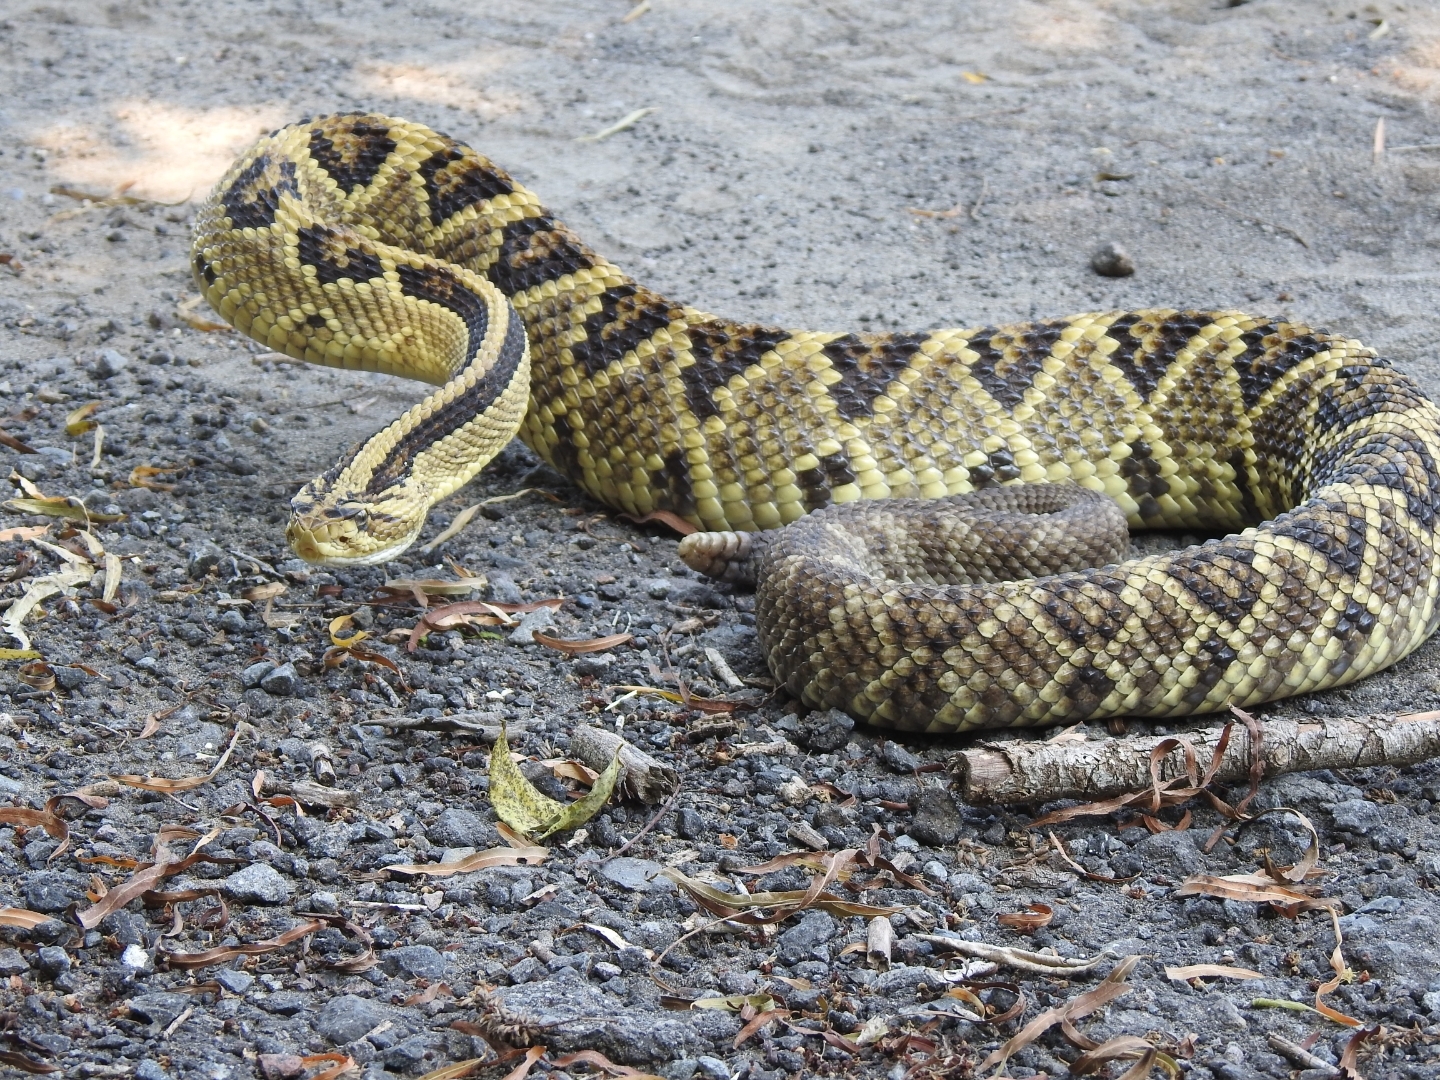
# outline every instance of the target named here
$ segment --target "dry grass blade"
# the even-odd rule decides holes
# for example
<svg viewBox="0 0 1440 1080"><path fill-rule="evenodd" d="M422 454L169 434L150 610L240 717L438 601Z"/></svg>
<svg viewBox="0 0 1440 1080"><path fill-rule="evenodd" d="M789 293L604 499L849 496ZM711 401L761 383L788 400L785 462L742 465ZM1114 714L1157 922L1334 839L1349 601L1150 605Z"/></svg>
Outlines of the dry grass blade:
<svg viewBox="0 0 1440 1080"><path fill-rule="evenodd" d="M487 1061L482 1058L473 1058L442 1067L423 1075L419 1080L455 1080L469 1075Z"/></svg>
<svg viewBox="0 0 1440 1080"><path fill-rule="evenodd" d="M1187 981L1197 978L1226 978L1244 980L1264 978L1263 974L1253 970L1231 966L1212 964L1197 964L1185 966L1166 966L1165 971L1168 978L1178 981Z"/></svg>
<svg viewBox="0 0 1440 1080"><path fill-rule="evenodd" d="M0 926L7 926L25 929L31 929L45 922L50 920L50 916L21 908L6 906L0 908Z"/></svg>
<svg viewBox="0 0 1440 1080"><path fill-rule="evenodd" d="M753 1007L747 1006L741 1013L741 1017L746 1021L732 1043L732 1049L737 1049L763 1028L775 1022L788 1019L792 1015L789 1009L773 1008L756 1013ZM747 1016L747 1012L754 1015Z"/></svg>
<svg viewBox="0 0 1440 1080"><path fill-rule="evenodd" d="M565 598L560 597L524 604L495 603L486 601L464 601L427 610L411 631L406 647L408 652L414 652L423 638L432 631L447 629L460 625L504 625L508 614L527 613L547 608L559 608L565 602Z"/></svg>
<svg viewBox="0 0 1440 1080"><path fill-rule="evenodd" d="M31 1074L47 1074L61 1071L58 1066L40 1061L15 1051L0 1051L0 1064L5 1064Z"/></svg>
<svg viewBox="0 0 1440 1080"><path fill-rule="evenodd" d="M1361 1047L1365 1041L1380 1034L1381 1028L1378 1026L1358 1031L1349 1039L1338 1063L1338 1067L1344 1080L1364 1080L1358 1069L1358 1055Z"/></svg>
<svg viewBox="0 0 1440 1080"><path fill-rule="evenodd" d="M211 781L226 765L240 737L245 731L250 730L249 725L242 722L237 725L225 750L209 773L199 776L171 779L167 778L147 777L131 774L112 775L111 779L119 783L144 790L169 793L191 790Z"/></svg>
<svg viewBox="0 0 1440 1080"><path fill-rule="evenodd" d="M606 651L634 640L634 635L629 633L620 633L592 639L568 640L558 638L536 631L533 635L533 640L537 643L572 656Z"/></svg>
<svg viewBox="0 0 1440 1080"><path fill-rule="evenodd" d="M497 866L537 865L545 860L550 850L542 846L524 846L487 849L450 863L406 864L391 865L383 868L387 872L414 876L445 877L460 873L469 873Z"/></svg>
<svg viewBox="0 0 1440 1080"><path fill-rule="evenodd" d="M16 527L0 530L0 542L6 542L30 540L43 536L49 531L50 526L40 525L38 526Z"/></svg>
<svg viewBox="0 0 1440 1080"><path fill-rule="evenodd" d="M1057 977L1084 974L1097 969L1114 958L1108 951L1088 959L1066 958L1052 954L1035 952L969 940L950 933L912 935L916 940L949 949L967 956L1011 967L1017 970Z"/></svg>
<svg viewBox="0 0 1440 1080"><path fill-rule="evenodd" d="M1118 963L1100 985L1055 1008L1049 1009L1031 1021L1019 1032L985 1059L978 1068L982 1071L1004 1062L1020 1049L1031 1044L1052 1027L1062 1023L1071 1023L1091 1014L1110 1002L1129 992L1131 988L1125 980L1140 958L1132 955Z"/></svg>
<svg viewBox="0 0 1440 1080"><path fill-rule="evenodd" d="M564 1069L577 1064L589 1065L607 1075L625 1080L662 1080L657 1075L638 1070L632 1067L616 1064L596 1050L582 1050L554 1059L551 1063L556 1069Z"/></svg>
<svg viewBox="0 0 1440 1080"><path fill-rule="evenodd" d="M1318 897L1297 887L1274 882L1263 875L1233 875L1222 877L1197 873L1184 880L1174 894L1178 898L1201 895L1217 898L1270 904L1290 916L1302 911L1334 907L1340 902L1333 898Z"/></svg>
<svg viewBox="0 0 1440 1080"><path fill-rule="evenodd" d="M325 920L313 919L272 938L252 943L233 946L221 946L195 953L174 953L162 950L161 955L170 966L188 970L227 962L238 957L264 955L288 946L303 937L324 928L327 924Z"/></svg>
<svg viewBox="0 0 1440 1080"><path fill-rule="evenodd" d="M139 465L132 469L127 480L128 484L133 487L142 487L164 493L174 492L177 484L160 481L154 478L161 476L185 472L188 466L159 467L147 465Z"/></svg>
<svg viewBox="0 0 1440 1080"><path fill-rule="evenodd" d="M92 401L78 407L67 414L64 424L67 435L75 437L92 430L96 427L96 421L90 418L100 408L102 403L98 401Z"/></svg>
<svg viewBox="0 0 1440 1080"><path fill-rule="evenodd" d="M681 536L689 535L697 531L697 526L671 511L665 510L656 510L642 516L637 516L626 514L621 515L636 524L641 525L652 523L664 524Z"/></svg>
<svg viewBox="0 0 1440 1080"><path fill-rule="evenodd" d="M659 110L655 107L647 107L632 111L620 120L613 124L592 134L578 137L573 141L582 142L598 142L624 131L635 125L638 121L646 116Z"/></svg>
<svg viewBox="0 0 1440 1080"><path fill-rule="evenodd" d="M1070 1074L1077 1077L1090 1074L1117 1060L1135 1060L1136 1064L1121 1076L1119 1080L1143 1080L1150 1075L1155 1065L1160 1065L1171 1078L1178 1078L1181 1074L1180 1067L1174 1059L1143 1039L1132 1036L1118 1036L1088 1050L1070 1065Z"/></svg>
<svg viewBox="0 0 1440 1080"><path fill-rule="evenodd" d="M1321 999L1336 990L1342 982L1348 983L1354 980L1354 973L1344 961L1342 949L1343 937L1338 914L1334 906L1329 909L1336 942L1329 959L1334 976L1329 980L1317 988L1314 1003L1314 1010L1334 1022L1347 1027L1358 1028L1362 1026L1360 1021L1325 1004Z"/></svg>
<svg viewBox="0 0 1440 1080"><path fill-rule="evenodd" d="M623 691L627 694L655 696L674 703L682 704L698 712L717 714L727 714L736 710L742 703L718 699L710 699L650 686L621 684L607 688L613 690Z"/></svg>
<svg viewBox="0 0 1440 1080"><path fill-rule="evenodd" d="M504 1076L501 1080L523 1080L528 1076L536 1062L543 1058L546 1052L546 1047L542 1045L536 1045L526 1050L521 1064Z"/></svg>

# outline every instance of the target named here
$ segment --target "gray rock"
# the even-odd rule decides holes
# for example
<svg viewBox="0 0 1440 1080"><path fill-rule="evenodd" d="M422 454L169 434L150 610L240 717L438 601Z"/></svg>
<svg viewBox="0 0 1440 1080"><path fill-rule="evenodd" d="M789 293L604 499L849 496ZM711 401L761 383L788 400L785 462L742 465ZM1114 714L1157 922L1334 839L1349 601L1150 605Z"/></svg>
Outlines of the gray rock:
<svg viewBox="0 0 1440 1080"><path fill-rule="evenodd" d="M230 968L223 968L213 974L213 978L226 990L237 995L246 993L255 981L255 977L243 970Z"/></svg>
<svg viewBox="0 0 1440 1080"><path fill-rule="evenodd" d="M275 668L260 679L259 687L270 695L283 697L294 695L298 684L298 676L294 664L288 662Z"/></svg>
<svg viewBox="0 0 1440 1080"><path fill-rule="evenodd" d="M1090 264L1093 271L1102 276L1117 278L1132 276L1135 272L1135 264L1126 250L1116 242L1107 242L1093 253Z"/></svg>
<svg viewBox="0 0 1440 1080"><path fill-rule="evenodd" d="M245 688L250 689L258 687L262 679L277 667L272 660L260 660L250 665L241 671L240 679Z"/></svg>
<svg viewBox="0 0 1440 1080"><path fill-rule="evenodd" d="M116 350L108 348L100 351L94 363L94 374L101 379L110 379L128 368L129 359Z"/></svg>
<svg viewBox="0 0 1440 1080"><path fill-rule="evenodd" d="M315 1018L312 1025L318 1033L335 1045L342 1045L359 1039L390 1017L390 1009L377 1001L352 995L342 995L327 1002Z"/></svg>
<svg viewBox="0 0 1440 1080"><path fill-rule="evenodd" d="M1366 836L1384 824L1384 814L1379 805L1364 799L1352 799L1337 803L1331 807L1332 817L1336 828Z"/></svg>
<svg viewBox="0 0 1440 1080"><path fill-rule="evenodd" d="M135 1067L133 1075L137 1080L169 1080L169 1075L157 1060L150 1058L144 1058Z"/></svg>
<svg viewBox="0 0 1440 1080"><path fill-rule="evenodd" d="M219 566L221 560L225 558L225 552L212 542L207 542L191 550L189 554L187 565L187 575L190 580L198 580L205 577Z"/></svg>
<svg viewBox="0 0 1440 1080"><path fill-rule="evenodd" d="M128 1001L127 1006L131 1015L144 1022L166 1027L192 1002L188 995L164 992L156 992L135 996Z"/></svg>
<svg viewBox="0 0 1440 1080"><path fill-rule="evenodd" d="M840 710L833 709L823 712L813 712L800 722L797 735L799 742L807 748L822 753L835 751L846 745L855 727L855 720Z"/></svg>
<svg viewBox="0 0 1440 1080"><path fill-rule="evenodd" d="M834 918L825 911L812 910L804 913L797 924L782 932L776 940L777 955L785 964L794 964L802 961L816 958L817 951L837 935L838 927ZM825 957L828 961L828 949Z"/></svg>
<svg viewBox="0 0 1440 1080"><path fill-rule="evenodd" d="M324 858L338 859L346 853L354 838L354 830L349 824L337 823L325 827L306 843L306 852L317 859Z"/></svg>
<svg viewBox="0 0 1440 1080"><path fill-rule="evenodd" d="M11 948L0 949L0 976L7 976L25 974L29 969L29 965L24 956L17 949Z"/></svg>
<svg viewBox="0 0 1440 1080"><path fill-rule="evenodd" d="M929 860L922 866L922 874L928 880L943 885L948 881L949 873L946 867L937 860Z"/></svg>
<svg viewBox="0 0 1440 1080"><path fill-rule="evenodd" d="M517 584L509 574L494 572L488 575L491 599L497 602L506 603L523 603L523 596Z"/></svg>
<svg viewBox="0 0 1440 1080"><path fill-rule="evenodd" d="M695 1060L695 1076L702 1077L706 1080L729 1080L730 1074L730 1068L723 1060L708 1056L703 1056Z"/></svg>
<svg viewBox="0 0 1440 1080"><path fill-rule="evenodd" d="M958 838L962 825L959 809L950 793L942 787L927 787L920 792L915 801L915 812L908 834L921 843L931 847L943 847L952 843Z"/></svg>
<svg viewBox="0 0 1440 1080"><path fill-rule="evenodd" d="M941 973L921 966L898 966L877 975L873 988L885 997L899 994L912 995L920 985L934 985L938 988L943 988L945 984Z"/></svg>
<svg viewBox="0 0 1440 1080"><path fill-rule="evenodd" d="M572 672L578 676L598 676L604 674L613 664L615 658L609 653L595 653L578 656L572 663Z"/></svg>
<svg viewBox="0 0 1440 1080"><path fill-rule="evenodd" d="M433 1051L432 1040L436 1037L428 1032L414 1034L400 1041L384 1051L382 1058L386 1070L390 1072L398 1072L408 1075L417 1075L427 1072L426 1057Z"/></svg>
<svg viewBox="0 0 1440 1080"><path fill-rule="evenodd" d="M892 770L899 773L913 773L922 763L920 759L907 748L896 742L888 740L882 744L880 756L883 762Z"/></svg>
<svg viewBox="0 0 1440 1080"><path fill-rule="evenodd" d="M298 991L279 991L266 996L258 1002L261 1008L270 1013L287 1017L295 1015L303 1011L309 998L306 994Z"/></svg>
<svg viewBox="0 0 1440 1080"><path fill-rule="evenodd" d="M629 857L619 857L604 863L598 870L598 875L613 884L630 891L645 892L655 887L657 877L663 869L661 865L653 861Z"/></svg>
<svg viewBox="0 0 1440 1080"><path fill-rule="evenodd" d="M70 956L64 948L59 946L46 946L38 949L36 963L37 969L46 977L52 978L71 969L72 963Z"/></svg>
<svg viewBox="0 0 1440 1080"><path fill-rule="evenodd" d="M27 882L24 889L26 907L33 911L52 913L65 911L71 903L72 898L68 889L61 883L46 876Z"/></svg>
<svg viewBox="0 0 1440 1080"><path fill-rule="evenodd" d="M243 902L278 904L289 899L293 891L293 885L274 868L264 863L255 863L228 876L222 883L222 890L233 899Z"/></svg>
<svg viewBox="0 0 1440 1080"><path fill-rule="evenodd" d="M543 631L553 626L555 619L554 612L547 608L542 608L525 615L517 628L510 633L508 639L511 644L520 645L534 644L534 632Z"/></svg>
<svg viewBox="0 0 1440 1080"><path fill-rule="evenodd" d="M547 967L535 958L527 956L523 958L510 968L507 973L512 985L518 985L545 978L547 971Z"/></svg>
<svg viewBox="0 0 1440 1080"><path fill-rule="evenodd" d="M434 844L452 848L468 847L481 848L486 846L489 827L480 816L469 810L453 808L442 811L425 830L427 838Z"/></svg>
<svg viewBox="0 0 1440 1080"><path fill-rule="evenodd" d="M429 945L412 945L393 949L385 954L381 967L388 974L408 979L419 978L433 979L442 977L446 971L446 956Z"/></svg>
<svg viewBox="0 0 1440 1080"><path fill-rule="evenodd" d="M676 834L682 839L694 841L706 836L709 831L704 818L699 812L691 808L683 808L676 813Z"/></svg>
<svg viewBox="0 0 1440 1080"><path fill-rule="evenodd" d="M1205 862L1190 831L1170 831L1145 836L1130 850L1142 863L1142 873L1152 876L1158 873L1176 881L1205 870Z"/></svg>

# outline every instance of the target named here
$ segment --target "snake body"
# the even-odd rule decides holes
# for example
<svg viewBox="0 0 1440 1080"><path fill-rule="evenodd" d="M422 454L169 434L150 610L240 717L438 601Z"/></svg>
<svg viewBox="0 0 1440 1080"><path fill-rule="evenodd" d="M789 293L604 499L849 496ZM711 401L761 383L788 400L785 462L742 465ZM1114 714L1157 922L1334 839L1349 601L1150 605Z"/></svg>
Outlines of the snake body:
<svg viewBox="0 0 1440 1080"><path fill-rule="evenodd" d="M229 171L197 219L193 258L197 281L217 312L274 349L311 362L393 372L445 385L296 495L289 537L310 560L384 561L413 541L429 507L473 475L514 433L601 502L635 515L671 510L710 533L686 539L687 553L723 573L726 554L753 549L760 640L775 676L812 707L837 706L878 725L938 732L1125 715L1168 716L1250 704L1347 683L1398 661L1436 629L1440 414L1415 384L1358 342L1305 326L1236 312L1150 311L1091 313L1019 325L892 334L810 333L726 320L663 298L591 251L518 183L477 152L415 123L355 114L307 120L264 137ZM1068 483L1111 498L1133 527L1245 530L1181 552L1058 573L1042 558L1022 581L999 581L942 555L917 567L892 558L917 526L973 532L976 513L999 511L1024 538L1067 508L985 503L987 489ZM745 535L806 518L812 519L759 541ZM929 506L860 503L884 497L932 500Z"/></svg>

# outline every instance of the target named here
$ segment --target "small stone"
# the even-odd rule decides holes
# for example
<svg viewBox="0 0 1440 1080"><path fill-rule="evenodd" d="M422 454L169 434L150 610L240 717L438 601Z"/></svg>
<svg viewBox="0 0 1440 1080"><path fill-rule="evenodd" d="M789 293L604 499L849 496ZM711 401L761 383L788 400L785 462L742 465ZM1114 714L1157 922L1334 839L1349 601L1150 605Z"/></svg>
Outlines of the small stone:
<svg viewBox="0 0 1440 1080"><path fill-rule="evenodd" d="M922 874L926 879L941 885L945 884L948 880L949 874L947 868L937 860L929 860L922 866Z"/></svg>
<svg viewBox="0 0 1440 1080"><path fill-rule="evenodd" d="M386 953L381 967L388 974L409 979L419 978L434 979L442 977L446 971L446 957L433 947L426 945L413 945L393 949Z"/></svg>
<svg viewBox="0 0 1440 1080"><path fill-rule="evenodd" d="M642 892L650 891L654 886L655 878L664 870L661 865L653 861L629 857L619 857L604 863L598 870L599 876L615 885L631 891Z"/></svg>
<svg viewBox="0 0 1440 1080"><path fill-rule="evenodd" d="M454 848L467 847L479 848L486 846L490 828L480 816L466 809L451 808L443 811L424 830L432 844Z"/></svg>
<svg viewBox="0 0 1440 1080"><path fill-rule="evenodd" d="M255 981L255 977L246 971L232 968L223 968L213 974L216 981L226 990L234 994L240 995L248 991Z"/></svg>
<svg viewBox="0 0 1440 1080"><path fill-rule="evenodd" d="M72 963L70 956L64 948L59 946L47 946L39 949L37 953L37 968L44 976L52 978L71 969Z"/></svg>
<svg viewBox="0 0 1440 1080"><path fill-rule="evenodd" d="M247 666L240 674L242 685L247 689L253 689L259 686L262 679L276 668L274 661L262 660Z"/></svg>
<svg viewBox="0 0 1440 1080"><path fill-rule="evenodd" d="M169 1075L157 1060L146 1058L140 1061L134 1068L133 1075L137 1080L169 1080Z"/></svg>
<svg viewBox="0 0 1440 1080"><path fill-rule="evenodd" d="M1116 278L1132 276L1135 272L1135 265L1127 251L1117 243L1107 242L1095 251L1091 258L1091 267L1094 272L1102 276Z"/></svg>
<svg viewBox="0 0 1440 1080"><path fill-rule="evenodd" d="M293 885L275 869L264 863L255 863L228 876L222 884L223 891L233 899L243 902L278 904L289 899L293 891Z"/></svg>
<svg viewBox="0 0 1440 1080"><path fill-rule="evenodd" d="M1331 808L1332 817L1336 828L1365 836L1382 826L1384 822L1383 812L1377 804L1364 799L1352 799L1334 804Z"/></svg>
<svg viewBox="0 0 1440 1080"><path fill-rule="evenodd" d="M705 1080L729 1080L731 1073L730 1067L723 1060L707 1056L696 1059L696 1067L694 1075Z"/></svg>
<svg viewBox="0 0 1440 1080"><path fill-rule="evenodd" d="M24 890L26 905L32 911L51 913L66 911L71 902L69 891L59 882L46 878L28 881Z"/></svg>
<svg viewBox="0 0 1440 1080"><path fill-rule="evenodd" d="M593 974L605 981L621 976L624 973L620 967L610 962L603 961L595 964L592 970Z"/></svg>
<svg viewBox="0 0 1440 1080"><path fill-rule="evenodd" d="M208 542L190 551L187 564L187 577L193 581L199 580L204 578L219 565L225 554L220 548L212 543Z"/></svg>
<svg viewBox="0 0 1440 1080"><path fill-rule="evenodd" d="M511 644L520 645L534 644L534 632L543 631L554 625L554 612L547 608L542 608L527 614L523 617L519 626L509 634L508 640Z"/></svg>
<svg viewBox="0 0 1440 1080"><path fill-rule="evenodd" d="M962 824L959 810L952 796L946 789L939 787L927 787L920 792L914 802L915 812L909 830L909 836L920 843L932 847L946 847L958 838Z"/></svg>
<svg viewBox="0 0 1440 1080"><path fill-rule="evenodd" d="M880 756L883 762L896 773L914 773L922 764L920 759L908 749L896 742L888 740L882 744Z"/></svg>
<svg viewBox="0 0 1440 1080"><path fill-rule="evenodd" d="M225 611L218 620L219 627L228 634L236 634L243 633L247 627L246 619L240 611L232 608Z"/></svg>
<svg viewBox="0 0 1440 1080"><path fill-rule="evenodd" d="M151 964L150 954L138 944L130 944L125 946L120 958L120 962L122 966L136 972L147 970Z"/></svg>
<svg viewBox="0 0 1440 1080"><path fill-rule="evenodd" d="M692 808L683 808L676 813L676 833L680 838L691 841L699 840L708 835L709 831L704 818L700 813Z"/></svg>
<svg viewBox="0 0 1440 1080"><path fill-rule="evenodd" d="M347 852L354 837L354 832L351 825L344 823L337 823L325 827L306 842L306 850L308 854L318 859L328 858L337 860Z"/></svg>
<svg viewBox="0 0 1440 1080"><path fill-rule="evenodd" d="M578 676L599 676L605 673L614 663L614 657L608 653L583 654L575 659L572 665L572 672Z"/></svg>
<svg viewBox="0 0 1440 1080"><path fill-rule="evenodd" d="M825 911L811 910L804 913L799 923L781 933L776 940L777 954L784 964L793 964L816 958L817 951L836 936L838 929L835 919Z"/></svg>
<svg viewBox="0 0 1440 1080"><path fill-rule="evenodd" d="M259 684L260 688L270 695L284 697L293 695L297 687L298 677L294 664L288 662L275 668L260 679Z"/></svg>
<svg viewBox="0 0 1440 1080"><path fill-rule="evenodd" d="M308 998L306 994L296 991L281 991L267 995L259 1003L260 1007L270 1013L287 1017L296 1015L304 1010Z"/></svg>
<svg viewBox="0 0 1440 1080"><path fill-rule="evenodd" d="M0 976L22 975L29 970L29 965L24 956L17 949L11 948L0 949Z"/></svg>
<svg viewBox="0 0 1440 1080"><path fill-rule="evenodd" d="M401 1040L384 1051L383 1058L385 1071L413 1075L426 1072L426 1059L433 1051L431 1044L433 1036L428 1033L419 1033Z"/></svg>
<svg viewBox="0 0 1440 1080"><path fill-rule="evenodd" d="M1158 872L1176 881L1203 871L1205 867L1204 860L1190 831L1170 831L1143 836L1130 851L1143 865L1147 874Z"/></svg>
<svg viewBox="0 0 1440 1080"><path fill-rule="evenodd" d="M533 957L525 957L510 968L507 973L511 984L518 985L544 978L548 972L544 964Z"/></svg>
<svg viewBox="0 0 1440 1080"><path fill-rule="evenodd" d="M855 728L855 720L837 708L822 712L814 712L801 721L798 728L798 741L806 747L820 753L832 752L846 745Z"/></svg>
<svg viewBox="0 0 1440 1080"><path fill-rule="evenodd" d="M326 891L320 891L311 895L307 910L322 914L337 914L339 907L339 900L335 893Z"/></svg>
<svg viewBox="0 0 1440 1080"><path fill-rule="evenodd" d="M296 1054L258 1054L258 1063L265 1080L294 1080L305 1072L306 1067L302 1058Z"/></svg>
<svg viewBox="0 0 1440 1080"><path fill-rule="evenodd" d="M143 1022L158 1025L163 1028L167 1026L179 1016L192 1001L188 995L164 992L158 992L139 995L130 999L127 1006L131 1015Z"/></svg>
<svg viewBox="0 0 1440 1080"><path fill-rule="evenodd" d="M116 350L107 348L100 351L94 365L94 371L96 376L102 379L109 379L119 374L128 367L129 361L125 356Z"/></svg>
<svg viewBox="0 0 1440 1080"><path fill-rule="evenodd" d="M334 1045L342 1045L359 1039L389 1018L391 1012L382 1004L370 999L348 994L333 998L324 1005L313 1022L314 1029Z"/></svg>

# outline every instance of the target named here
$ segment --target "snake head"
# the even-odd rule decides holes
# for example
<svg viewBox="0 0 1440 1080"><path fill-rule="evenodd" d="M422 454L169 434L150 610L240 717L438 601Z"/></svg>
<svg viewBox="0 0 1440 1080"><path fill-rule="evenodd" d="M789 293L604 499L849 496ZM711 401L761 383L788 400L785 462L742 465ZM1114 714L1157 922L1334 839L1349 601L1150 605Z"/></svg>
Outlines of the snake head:
<svg viewBox="0 0 1440 1080"><path fill-rule="evenodd" d="M399 555L415 541L426 518L422 507L418 517L407 520L357 498L316 491L313 484L307 484L292 500L292 513L287 529L287 540L296 554L307 562L325 565L367 565L383 563Z"/></svg>

